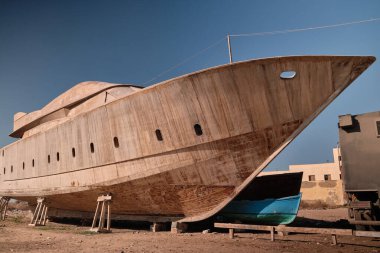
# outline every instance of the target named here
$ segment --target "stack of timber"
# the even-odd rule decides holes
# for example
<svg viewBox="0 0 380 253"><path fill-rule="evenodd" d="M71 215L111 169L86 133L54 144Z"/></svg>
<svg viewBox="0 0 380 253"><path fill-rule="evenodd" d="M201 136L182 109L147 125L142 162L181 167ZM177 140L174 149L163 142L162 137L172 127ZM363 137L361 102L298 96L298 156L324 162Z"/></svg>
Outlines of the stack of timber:
<svg viewBox="0 0 380 253"><path fill-rule="evenodd" d="M11 136L21 139L0 149L0 195L35 203L36 197L43 197L49 201L49 215L71 217L92 217L97 197L105 193L112 193L112 216L151 221L165 220L187 222L203 220L217 213L241 192L273 158L277 155L324 109L350 84L375 61L373 56L293 56L251 60L211 68L176 78L145 88L135 86L97 82L87 82L81 83L59 96L40 110L29 113L17 113L14 117L14 130ZM294 73L288 77L281 74L289 71Z"/></svg>

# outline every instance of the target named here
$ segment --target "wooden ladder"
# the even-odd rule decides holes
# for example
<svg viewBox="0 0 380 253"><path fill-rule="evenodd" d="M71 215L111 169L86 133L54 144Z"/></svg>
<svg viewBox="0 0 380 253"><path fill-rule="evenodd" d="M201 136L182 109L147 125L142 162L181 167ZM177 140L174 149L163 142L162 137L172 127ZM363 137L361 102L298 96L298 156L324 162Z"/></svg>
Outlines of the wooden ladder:
<svg viewBox="0 0 380 253"><path fill-rule="evenodd" d="M107 233L111 232L111 204L112 196L111 194L107 194L105 195L99 196L97 200L97 205L91 229L89 230L92 231L102 233ZM98 217L99 215L99 220L97 228L96 226L95 228L97 219L98 221ZM105 223L105 219L107 219L107 222L106 227L104 227ZM99 208L99 207L101 203L101 207L99 211Z"/></svg>
<svg viewBox="0 0 380 253"><path fill-rule="evenodd" d="M5 220L6 215L8 207L8 203L10 199L9 197L0 197L0 220Z"/></svg>
<svg viewBox="0 0 380 253"><path fill-rule="evenodd" d="M42 197L38 197L40 198L37 198L37 205L30 223L29 226L45 226L46 224L48 207L46 203L46 199Z"/></svg>

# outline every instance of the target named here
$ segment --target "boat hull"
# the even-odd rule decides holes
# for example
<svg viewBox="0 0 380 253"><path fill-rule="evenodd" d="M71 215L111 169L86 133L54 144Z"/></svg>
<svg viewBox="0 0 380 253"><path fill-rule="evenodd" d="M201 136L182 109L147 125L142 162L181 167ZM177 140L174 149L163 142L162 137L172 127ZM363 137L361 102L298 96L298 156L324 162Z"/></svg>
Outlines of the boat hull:
<svg viewBox="0 0 380 253"><path fill-rule="evenodd" d="M250 201L248 200L232 201L221 211L220 215L225 217L243 221L251 222L256 224L275 225L284 225L289 224L294 221L297 215L301 199L301 194L295 195L297 196L292 196L276 199L254 200Z"/></svg>
<svg viewBox="0 0 380 253"><path fill-rule="evenodd" d="M280 152L330 103L359 75L374 61L373 57L304 56L300 57L284 57L256 60L232 64L205 70L170 80L144 89L76 116L70 119L13 143L2 149L4 155L0 157L0 167L8 172L0 175L0 195L13 197L35 203L35 197L45 197L51 208L68 211L93 212L98 195L112 192L113 198L112 210L115 215L138 215L142 217L161 216L183 217L182 222L203 220L217 213L241 192L276 155ZM295 69L297 75L291 80L280 78L281 72ZM162 141L155 135L158 129L161 133ZM196 124L201 127L201 133L195 131ZM118 137L118 146L113 140ZM104 101L104 97L99 97L98 101Z"/></svg>

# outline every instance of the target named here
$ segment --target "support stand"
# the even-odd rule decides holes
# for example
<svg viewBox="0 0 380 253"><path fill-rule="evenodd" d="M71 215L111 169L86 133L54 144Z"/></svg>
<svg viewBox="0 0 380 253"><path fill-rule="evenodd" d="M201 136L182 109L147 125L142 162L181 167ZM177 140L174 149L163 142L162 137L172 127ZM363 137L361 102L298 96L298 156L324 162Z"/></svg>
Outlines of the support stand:
<svg viewBox="0 0 380 253"><path fill-rule="evenodd" d="M171 225L171 233L177 233L175 234L181 233L185 233L187 231L188 225L187 223L177 222L172 222Z"/></svg>
<svg viewBox="0 0 380 253"><path fill-rule="evenodd" d="M48 207L46 204L45 198L41 197L39 198L37 198L37 205L30 223L29 226L45 226L46 224Z"/></svg>
<svg viewBox="0 0 380 253"><path fill-rule="evenodd" d="M165 231L166 227L166 223L160 222L154 222L150 227L151 231L154 232Z"/></svg>
<svg viewBox="0 0 380 253"><path fill-rule="evenodd" d="M106 194L108 195L103 195L98 197L97 201L97 205L92 225L90 231L101 233L107 233L111 232L111 227L110 229L111 223L111 201L112 197L111 194ZM99 215L99 220L97 228L96 226L96 222L98 218ZM106 217L107 219L107 223L106 228L104 227ZM99 207L101 203L101 207L99 211L99 208ZM99 213L100 210L100 215Z"/></svg>
<svg viewBox="0 0 380 253"><path fill-rule="evenodd" d="M8 207L8 203L10 198L8 197L0 197L0 220L5 220L6 215Z"/></svg>

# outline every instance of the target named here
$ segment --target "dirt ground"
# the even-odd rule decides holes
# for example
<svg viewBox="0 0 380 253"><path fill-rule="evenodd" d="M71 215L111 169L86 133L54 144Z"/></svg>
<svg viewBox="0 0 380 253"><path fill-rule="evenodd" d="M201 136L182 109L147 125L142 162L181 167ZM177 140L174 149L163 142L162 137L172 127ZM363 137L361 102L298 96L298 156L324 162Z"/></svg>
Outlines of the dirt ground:
<svg viewBox="0 0 380 253"><path fill-rule="evenodd" d="M89 227L73 223L64 223L50 222L44 227L28 227L30 212L14 210L9 212L6 221L0 222L0 252L115 252L119 253L136 252L216 252L220 253L231 252L306 252L321 252L325 253L336 252L348 253L355 252L380 252L380 239L345 236L338 236L338 246L331 245L331 237L326 235L312 235L292 234L284 237L276 236L276 241L271 243L269 233L257 233L245 232L236 234L236 239L229 239L226 229L215 232L211 227L211 232L203 234L202 229L197 231L183 234L173 234L169 232L160 232L154 233L149 231L149 224L139 225L118 225L122 228L113 228L113 232L109 234L96 234L88 232ZM346 208L318 210L300 210L295 225L332 226L348 227L347 222L340 220L346 218Z"/></svg>

